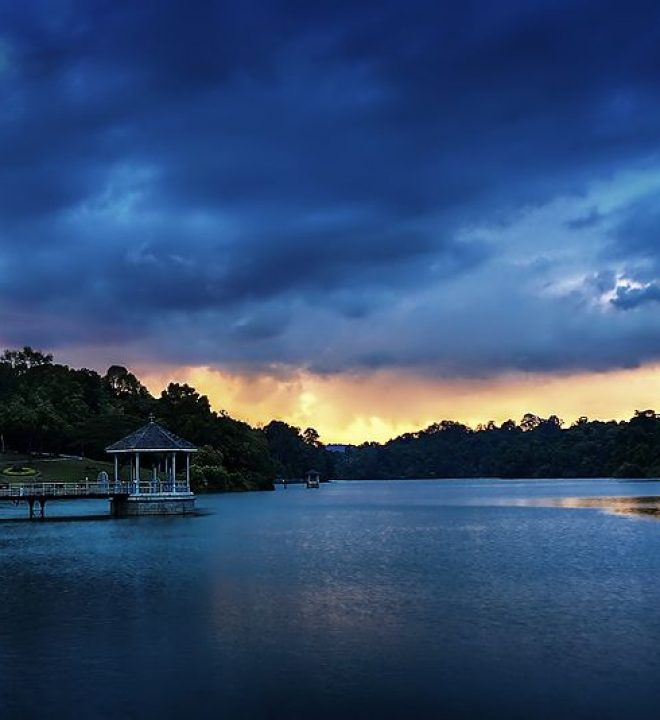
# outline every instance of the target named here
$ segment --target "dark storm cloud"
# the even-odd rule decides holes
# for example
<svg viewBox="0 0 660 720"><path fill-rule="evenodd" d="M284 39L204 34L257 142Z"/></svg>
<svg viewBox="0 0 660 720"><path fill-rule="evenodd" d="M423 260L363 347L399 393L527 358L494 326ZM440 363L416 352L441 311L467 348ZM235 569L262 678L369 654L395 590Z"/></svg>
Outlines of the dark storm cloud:
<svg viewBox="0 0 660 720"><path fill-rule="evenodd" d="M607 249L616 257L633 261L651 261L655 266L656 270L660 271L660 193L655 192L631 204L617 219L616 229L613 233L613 240Z"/></svg>
<svg viewBox="0 0 660 720"><path fill-rule="evenodd" d="M521 209L584 193L592 182L649 164L660 147L660 10L651 2L373 2L154 2L0 2L0 340L51 347L140 340L161 360L200 362L285 362L326 370L386 366L444 367L466 372L515 368L597 367L646 358L656 327L620 311L638 297L620 287L610 305L614 316L593 316L585 297L605 292L586 280L583 293L557 299L551 292L557 261L534 253L536 237L529 237L525 258L513 257L507 240L481 239L479 229L504 230ZM601 251L574 260L586 276L615 274L614 264L632 264L652 284L655 271L639 267L643 254L653 255L654 210L648 205L610 238L604 230ZM600 229L608 215L592 204L560 220L568 235ZM625 358L609 353L606 328L638 338ZM553 332L538 332L539 321Z"/></svg>
<svg viewBox="0 0 660 720"><path fill-rule="evenodd" d="M603 221L604 215L596 210L592 209L588 214L568 220L566 224L569 229L575 229L579 230L585 228L590 228L596 226Z"/></svg>
<svg viewBox="0 0 660 720"><path fill-rule="evenodd" d="M618 288L615 296L612 300L612 304L627 311L648 303L656 303L660 302L660 285L653 283L640 288L634 287L626 287Z"/></svg>

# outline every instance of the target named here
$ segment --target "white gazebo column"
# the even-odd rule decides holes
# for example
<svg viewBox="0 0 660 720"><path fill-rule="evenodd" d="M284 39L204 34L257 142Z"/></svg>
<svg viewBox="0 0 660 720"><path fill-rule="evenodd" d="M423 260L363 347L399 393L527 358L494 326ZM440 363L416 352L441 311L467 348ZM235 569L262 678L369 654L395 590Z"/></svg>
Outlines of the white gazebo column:
<svg viewBox="0 0 660 720"><path fill-rule="evenodd" d="M116 453L114 456L114 481L116 485L118 482L119 477L118 466L118 456Z"/></svg>
<svg viewBox="0 0 660 720"><path fill-rule="evenodd" d="M140 453L136 451L135 456L135 494L140 494Z"/></svg>
<svg viewBox="0 0 660 720"><path fill-rule="evenodd" d="M187 492L190 492L190 452L186 453L186 486Z"/></svg>
<svg viewBox="0 0 660 720"><path fill-rule="evenodd" d="M176 491L176 454L174 451L172 454L172 492L175 493Z"/></svg>

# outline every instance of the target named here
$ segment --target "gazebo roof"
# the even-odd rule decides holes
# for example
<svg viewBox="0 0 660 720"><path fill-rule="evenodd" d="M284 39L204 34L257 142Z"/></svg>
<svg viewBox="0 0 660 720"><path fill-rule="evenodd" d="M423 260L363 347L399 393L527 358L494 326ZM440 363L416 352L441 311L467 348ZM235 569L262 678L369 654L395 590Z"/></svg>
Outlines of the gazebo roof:
<svg viewBox="0 0 660 720"><path fill-rule="evenodd" d="M198 449L191 443L179 437L152 420L150 422L122 439L105 448L107 453L135 452L140 451L149 452L194 452Z"/></svg>

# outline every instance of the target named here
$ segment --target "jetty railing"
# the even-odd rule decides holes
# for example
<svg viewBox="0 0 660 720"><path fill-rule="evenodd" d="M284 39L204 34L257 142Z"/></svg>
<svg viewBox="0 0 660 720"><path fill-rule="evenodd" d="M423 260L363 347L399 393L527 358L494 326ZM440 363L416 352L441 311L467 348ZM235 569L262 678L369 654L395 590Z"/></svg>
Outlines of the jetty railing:
<svg viewBox="0 0 660 720"><path fill-rule="evenodd" d="M185 482L176 482L146 481L140 481L139 488L135 482L54 482L32 483L11 483L4 485L0 485L0 498L17 499L34 497L59 498L73 497L77 498L88 497L111 497L119 495L146 494L179 493L186 493L190 490Z"/></svg>

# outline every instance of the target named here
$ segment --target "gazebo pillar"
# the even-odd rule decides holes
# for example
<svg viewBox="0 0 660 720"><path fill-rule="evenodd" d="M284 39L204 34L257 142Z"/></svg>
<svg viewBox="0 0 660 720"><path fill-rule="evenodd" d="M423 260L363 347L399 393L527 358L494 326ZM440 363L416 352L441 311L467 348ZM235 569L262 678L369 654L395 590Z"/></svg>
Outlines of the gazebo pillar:
<svg viewBox="0 0 660 720"><path fill-rule="evenodd" d="M140 494L140 453L136 451L135 456L135 494Z"/></svg>
<svg viewBox="0 0 660 720"><path fill-rule="evenodd" d="M118 461L119 459L117 454L115 454L114 457L114 481L117 485L119 478L118 465Z"/></svg>
<svg viewBox="0 0 660 720"><path fill-rule="evenodd" d="M186 488L187 492L190 492L190 453L186 453Z"/></svg>
<svg viewBox="0 0 660 720"><path fill-rule="evenodd" d="M176 453L172 451L172 492L175 493L176 491Z"/></svg>

